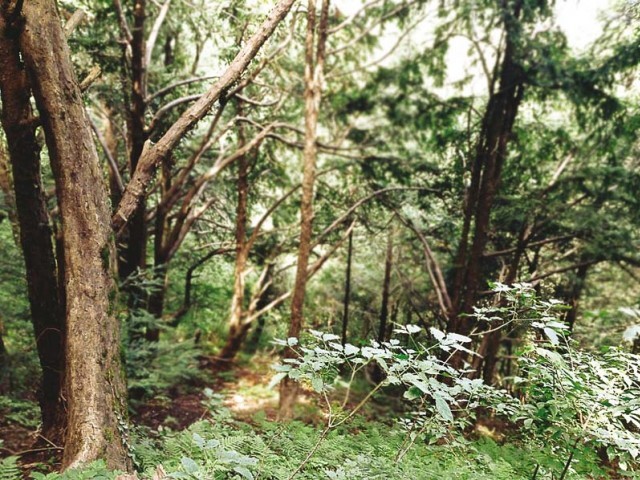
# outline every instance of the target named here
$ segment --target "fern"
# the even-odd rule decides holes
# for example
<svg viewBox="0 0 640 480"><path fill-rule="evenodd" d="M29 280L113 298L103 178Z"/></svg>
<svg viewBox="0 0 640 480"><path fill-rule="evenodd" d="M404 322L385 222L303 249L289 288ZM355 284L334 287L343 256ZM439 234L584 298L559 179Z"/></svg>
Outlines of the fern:
<svg viewBox="0 0 640 480"><path fill-rule="evenodd" d="M4 459L0 460L0 480L18 480L21 478L21 474L20 469L17 462L19 457L12 456Z"/></svg>

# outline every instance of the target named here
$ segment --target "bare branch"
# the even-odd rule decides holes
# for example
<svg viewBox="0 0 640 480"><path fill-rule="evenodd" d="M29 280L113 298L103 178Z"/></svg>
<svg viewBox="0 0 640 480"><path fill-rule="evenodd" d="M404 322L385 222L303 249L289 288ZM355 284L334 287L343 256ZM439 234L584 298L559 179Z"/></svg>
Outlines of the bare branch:
<svg viewBox="0 0 640 480"><path fill-rule="evenodd" d="M150 133L154 131L158 123L163 115L170 110L180 105L198 100L204 95L201 94L196 94L178 98L169 102L158 110L152 119L149 125L146 129L147 133Z"/></svg>
<svg viewBox="0 0 640 480"><path fill-rule="evenodd" d="M77 9L66 22L64 26L64 32L66 37L69 38L78 25L84 20L86 16L86 12L81 9Z"/></svg>
<svg viewBox="0 0 640 480"><path fill-rule="evenodd" d="M162 5L154 23L146 44L146 48L144 64L148 67L151 63L151 59L154 47L160 30L168 12L171 0L166 0L164 4Z"/></svg>
<svg viewBox="0 0 640 480"><path fill-rule="evenodd" d="M170 85L159 90L153 94L147 97L145 101L148 103L155 99L155 98L160 97L181 86L187 85L214 79L219 78L218 76L201 76L179 81Z"/></svg>
<svg viewBox="0 0 640 480"><path fill-rule="evenodd" d="M267 39L272 35L278 25L285 17L291 8L295 0L281 0L269 15L258 30L240 51L224 73L214 85L172 125L158 143L146 149L141 156L136 170L124 193L116 212L112 218L112 225L116 235L120 235L145 194L145 192L155 173L157 166L163 162L182 139L209 111L213 106L241 76Z"/></svg>
<svg viewBox="0 0 640 480"><path fill-rule="evenodd" d="M88 114L87 115L88 119L91 127L102 148L105 155L107 159L107 163L109 167L111 173L115 179L118 190L117 194L122 194L125 188L119 171L117 163L108 147L104 138L94 122Z"/></svg>

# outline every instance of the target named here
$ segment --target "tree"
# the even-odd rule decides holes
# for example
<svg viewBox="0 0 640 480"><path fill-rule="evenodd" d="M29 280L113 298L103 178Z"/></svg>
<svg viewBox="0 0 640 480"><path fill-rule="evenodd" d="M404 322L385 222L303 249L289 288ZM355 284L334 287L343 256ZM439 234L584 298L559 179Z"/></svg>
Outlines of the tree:
<svg viewBox="0 0 640 480"><path fill-rule="evenodd" d="M120 232L141 201L157 160L159 164L170 154L170 150L209 109L230 85L238 79L262 45L291 7L293 0L282 1L241 51L222 78L203 99L185 113L152 151L152 157L147 156L125 192L119 213L112 219L107 195L80 89L71 63L69 51L55 4L46 0L5 8L5 23L18 37L20 54L24 61L44 132L56 183L56 192L62 223L63 256L58 258L64 265L64 297L66 301L65 372L65 390L68 412L63 463L65 468L84 464L99 458L105 458L110 467L128 469L130 465L125 446L126 406L126 390L120 362L119 325L112 309L116 291L113 275L115 252L111 224ZM7 93L3 86L3 99Z"/></svg>
<svg viewBox="0 0 640 480"><path fill-rule="evenodd" d="M291 304L291 315L288 336L298 338L301 332L309 259L311 248L313 212L313 200L317 151L317 133L318 117L322 90L329 12L329 0L322 0L320 20L316 20L316 0L309 0L307 7L307 30L305 42L305 145L303 155L303 169L302 192L300 212L300 234L294 286ZM284 380L280 387L280 417L290 418L297 395L297 385L289 380ZM292 350L286 350L285 357L292 354Z"/></svg>
<svg viewBox="0 0 640 480"><path fill-rule="evenodd" d="M63 344L65 327L64 308L64 290L58 286L58 267L62 279L64 274L62 267L57 265L54 248L52 226L44 194L40 171L40 146L36 136L37 120L31 109L31 89L15 37L10 35L4 17L0 16L0 90L2 97L2 125L7 139L11 169L20 243L25 261L31 315L42 372L42 379L39 396L42 415L42 436L60 445L65 425L64 405L62 392L64 364Z"/></svg>

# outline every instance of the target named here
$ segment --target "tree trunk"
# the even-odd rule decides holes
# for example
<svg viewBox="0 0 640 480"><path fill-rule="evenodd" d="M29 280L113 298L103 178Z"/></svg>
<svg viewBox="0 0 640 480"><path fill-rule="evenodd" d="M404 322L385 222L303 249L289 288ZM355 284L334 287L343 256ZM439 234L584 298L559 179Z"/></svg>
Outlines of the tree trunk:
<svg viewBox="0 0 640 480"><path fill-rule="evenodd" d="M385 262L385 268L383 285L381 307L379 321L379 327L377 339L380 343L385 341L386 337L387 326L389 310L390 286L391 282L391 272L393 264L393 233L391 230L388 235Z"/></svg>
<svg viewBox="0 0 640 480"><path fill-rule="evenodd" d="M4 203L7 210L7 215L11 224L12 233L15 245L20 249L19 219L18 221L17 209L15 199L15 195L10 165L9 164L9 157L4 144L0 143L0 190L4 196ZM4 216L0 213L0 222L4 220Z"/></svg>
<svg viewBox="0 0 640 480"><path fill-rule="evenodd" d="M121 429L127 423L126 389L120 358L119 324L110 307L117 289L113 278L115 246L113 241L107 195L92 135L56 6L54 0L30 0L22 6L24 25L19 37L22 56L25 62L45 135L56 184L56 191L62 223L65 273L66 311L66 394L68 405L68 419L62 468L78 467L102 457L110 468L131 469Z"/></svg>
<svg viewBox="0 0 640 480"><path fill-rule="evenodd" d="M573 333L574 328L579 308L580 299L585 286L588 272L591 265L583 264L577 269L574 280L572 283L570 294L566 300L566 302L570 307L565 316L565 321L569 328L569 332Z"/></svg>
<svg viewBox="0 0 640 480"><path fill-rule="evenodd" d="M316 148L318 116L321 98L329 8L329 0L323 0L320 20L318 26L316 20L316 0L308 0L307 11L307 29L305 45L305 94L305 139L303 155L303 173L301 207L301 220L297 266L291 305L291 315L288 337L299 337L302 327L304 302L306 290L307 274L311 245L313 214L313 201L317 152ZM297 398L298 384L286 377L280 384L280 395L279 414L280 418L290 418ZM289 359L296 354L292 349L286 349L284 356ZM314 53L316 29L318 34L317 49Z"/></svg>
<svg viewBox="0 0 640 480"><path fill-rule="evenodd" d="M234 283L229 322L229 331L227 341L219 356L224 363L229 364L235 357L248 333L251 324L243 325L242 321L244 309L245 287L245 272L249 254L246 236L247 210L249 187L248 182L249 160L246 154L238 158L238 167L237 190L238 197L236 209L236 227L235 231L236 249L236 255L234 275ZM244 123L240 123L238 130L238 147L242 148L246 143ZM237 100L237 116L244 116L241 100Z"/></svg>
<svg viewBox="0 0 640 480"><path fill-rule="evenodd" d="M464 230L469 231L472 216L474 220L473 235L470 250L463 231L457 258L457 269L453 292L454 308L448 326L449 332L467 335L473 326L473 318L465 315L471 312L483 279L483 254L487 243L491 212L500 181L502 167L506 158L508 144L512 135L513 127L524 92L524 73L515 59L517 27L515 23L519 20L522 6L518 1L511 12L505 12L506 46L501 66L498 91L491 94L484 116L472 172L471 185L467 201ZM450 363L455 367L461 367L466 355L461 353L452 356Z"/></svg>
<svg viewBox="0 0 640 480"><path fill-rule="evenodd" d="M473 359L473 367L472 378L483 378L486 384L492 385L497 363L497 356L499 351L503 333L502 329L494 329L494 331L488 333L483 336L480 346L477 352L478 356ZM532 226L529 223L525 222L520 231L515 251L508 267L504 283L508 285L512 285L516 281L521 260L525 252L531 233ZM494 306L498 307L505 304L501 297L496 297L497 301L494 301Z"/></svg>
<svg viewBox="0 0 640 480"><path fill-rule="evenodd" d="M349 311L350 302L351 284L352 255L353 253L353 231L349 233L348 241L347 264L346 269L344 293L342 325L342 346L346 345L347 341Z"/></svg>
<svg viewBox="0 0 640 480"><path fill-rule="evenodd" d="M29 303L39 359L42 370L42 381L39 391L39 399L42 415L42 435L56 444L61 444L65 423L65 407L61 393L64 367L64 314L60 302L51 224L43 190L40 169L40 147L35 134L36 122L31 109L31 89L20 57L19 46L8 35L0 19L0 88L2 96L2 125L7 139L13 176L13 184L19 228L19 236L25 262Z"/></svg>
<svg viewBox="0 0 640 480"><path fill-rule="evenodd" d="M145 62L146 47L145 36L146 0L135 0L133 16L134 18L131 39L131 79L130 104L127 114L127 124L129 148L129 168L131 177L134 176L147 136L145 131L146 95L146 76L147 66ZM119 246L119 273L121 280L125 279L139 268L144 268L146 261L146 224L145 220L146 202L146 197L142 196L125 232L123 232ZM132 285L129 292L131 296L130 305L135 307L140 300L140 289Z"/></svg>

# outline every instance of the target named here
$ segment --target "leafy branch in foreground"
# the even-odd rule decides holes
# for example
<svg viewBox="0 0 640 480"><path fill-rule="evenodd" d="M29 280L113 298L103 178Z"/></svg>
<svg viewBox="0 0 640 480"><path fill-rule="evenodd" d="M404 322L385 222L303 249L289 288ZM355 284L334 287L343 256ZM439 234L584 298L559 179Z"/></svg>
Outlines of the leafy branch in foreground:
<svg viewBox="0 0 640 480"><path fill-rule="evenodd" d="M358 347L350 344L342 345L338 335L310 330L311 338L304 346L295 338L274 341L278 345L293 349L298 356L285 359L284 364L274 367L277 372L271 383L271 387L286 377L311 386L313 390L321 395L326 407L326 424L316 444L309 452L306 458L292 473L290 479L300 472L330 431L351 420L378 391L387 386L404 389L403 397L411 404L413 411L410 419L404 419L399 423L406 431L406 437L395 459L400 460L417 439L430 427L449 426L441 430L443 436L449 428L462 429L470 423L471 414L481 403L503 414L515 414L515 404L505 392L485 385L481 379L472 380L466 377L466 371L455 370L434 354L439 351L452 352L460 350L470 352L463 344L471 342L470 338L456 334L445 334L436 329L431 329L432 340L427 344L419 343L414 336L423 329L412 324L394 329L395 334L405 336L410 346L404 346L397 337L382 343L372 341L368 346ZM357 375L374 364L384 372L383 378L356 404L349 408L349 399L352 385ZM342 401L337 404L330 399L329 393L338 381L340 370L348 372L347 388Z"/></svg>

